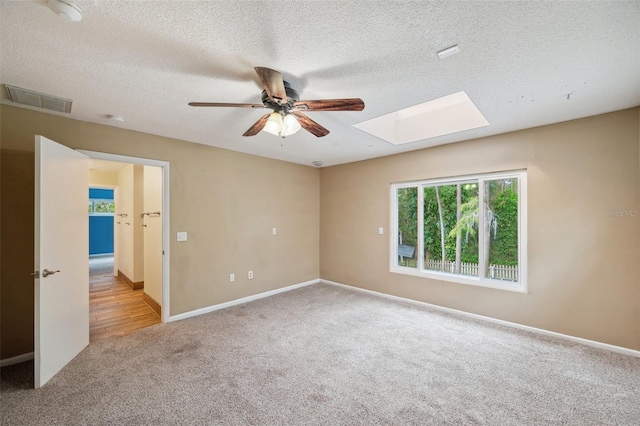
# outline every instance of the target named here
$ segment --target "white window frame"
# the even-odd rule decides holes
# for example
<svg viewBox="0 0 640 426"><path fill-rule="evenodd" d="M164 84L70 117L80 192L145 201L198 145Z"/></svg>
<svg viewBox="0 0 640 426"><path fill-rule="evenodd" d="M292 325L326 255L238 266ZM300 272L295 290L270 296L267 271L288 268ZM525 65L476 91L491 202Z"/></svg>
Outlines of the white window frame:
<svg viewBox="0 0 640 426"><path fill-rule="evenodd" d="M390 252L390 272L438 280L518 292L527 293L527 179L527 170L514 170L501 172L441 178L390 184ZM439 185L451 185L473 181L478 183L478 196L481 203L485 195L485 181L497 180L516 177L518 184L518 281L514 282L492 279L485 276L486 262L483 251L479 250L478 277L427 270L424 267L424 187ZM417 258L415 268L398 265L398 217L397 190L402 188L417 188L417 215L418 219L417 230L418 235L416 253ZM483 229L484 217L484 209L479 207L479 230ZM478 232L478 246L483 248L485 236L484 232Z"/></svg>

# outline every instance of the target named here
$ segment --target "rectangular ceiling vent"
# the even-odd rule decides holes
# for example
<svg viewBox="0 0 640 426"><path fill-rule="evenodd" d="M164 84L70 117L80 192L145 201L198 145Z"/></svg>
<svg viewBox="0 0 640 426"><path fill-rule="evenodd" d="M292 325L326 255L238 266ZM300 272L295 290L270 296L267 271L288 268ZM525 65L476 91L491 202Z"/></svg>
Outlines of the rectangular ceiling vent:
<svg viewBox="0 0 640 426"><path fill-rule="evenodd" d="M61 98L50 95L29 90L8 85L5 85L9 97L12 102L50 110L67 113L71 113L72 100Z"/></svg>

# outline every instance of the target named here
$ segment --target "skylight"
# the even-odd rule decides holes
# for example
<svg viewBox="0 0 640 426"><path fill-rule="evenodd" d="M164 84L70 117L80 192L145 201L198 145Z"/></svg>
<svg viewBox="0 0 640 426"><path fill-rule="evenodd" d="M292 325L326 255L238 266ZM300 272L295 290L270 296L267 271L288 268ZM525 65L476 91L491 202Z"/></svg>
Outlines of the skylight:
<svg viewBox="0 0 640 426"><path fill-rule="evenodd" d="M489 123L464 91L459 92L372 119L353 125L357 128L380 138L395 145L403 144L477 128L489 125Z"/></svg>

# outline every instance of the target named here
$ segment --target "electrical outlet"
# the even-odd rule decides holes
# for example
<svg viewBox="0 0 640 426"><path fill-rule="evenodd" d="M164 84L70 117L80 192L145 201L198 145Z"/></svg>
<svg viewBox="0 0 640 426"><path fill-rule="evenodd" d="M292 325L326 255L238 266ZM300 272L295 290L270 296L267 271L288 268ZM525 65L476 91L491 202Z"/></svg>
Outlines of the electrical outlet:
<svg viewBox="0 0 640 426"><path fill-rule="evenodd" d="M272 229L272 235L275 235L273 236L277 235L277 229L278 228L274 227Z"/></svg>
<svg viewBox="0 0 640 426"><path fill-rule="evenodd" d="M248 271L248 279L253 279L254 273L253 275L253 271Z"/></svg>
<svg viewBox="0 0 640 426"><path fill-rule="evenodd" d="M232 273L232 275L231 273L229 277L230 281L230 282L234 282L235 280L235 274Z"/></svg>
<svg viewBox="0 0 640 426"><path fill-rule="evenodd" d="M383 227L379 227L378 229L378 233L379 235L383 235L384 233Z"/></svg>

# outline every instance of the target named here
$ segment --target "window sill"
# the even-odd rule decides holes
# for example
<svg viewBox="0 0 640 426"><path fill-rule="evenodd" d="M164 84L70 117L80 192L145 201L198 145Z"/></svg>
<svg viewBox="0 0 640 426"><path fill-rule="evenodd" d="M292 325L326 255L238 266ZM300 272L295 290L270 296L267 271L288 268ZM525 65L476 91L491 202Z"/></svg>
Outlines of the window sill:
<svg viewBox="0 0 640 426"><path fill-rule="evenodd" d="M512 282L475 277L469 277L441 272L427 271L420 271L415 268L396 266L391 266L389 272L442 281L453 282L455 283L476 286L522 293L527 293L527 289L525 284L521 282Z"/></svg>

